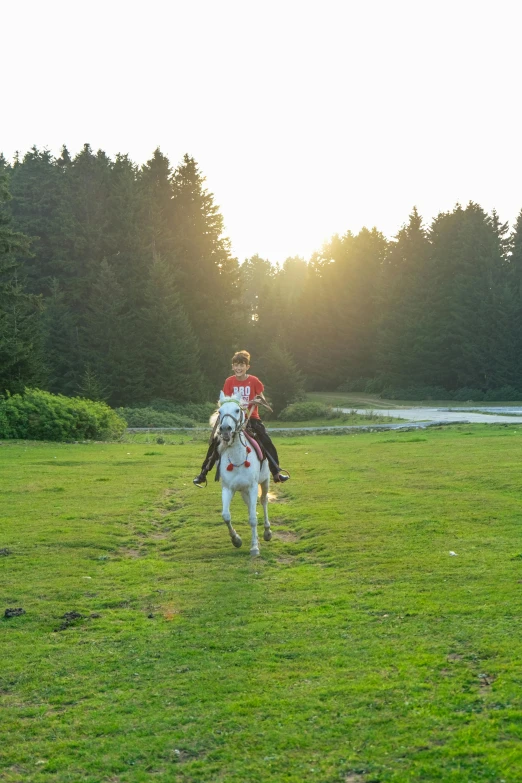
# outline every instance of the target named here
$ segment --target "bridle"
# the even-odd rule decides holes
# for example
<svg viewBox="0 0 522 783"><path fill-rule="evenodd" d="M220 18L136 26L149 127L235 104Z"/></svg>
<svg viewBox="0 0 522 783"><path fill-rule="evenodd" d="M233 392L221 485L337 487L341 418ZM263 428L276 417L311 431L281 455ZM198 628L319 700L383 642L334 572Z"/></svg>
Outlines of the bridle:
<svg viewBox="0 0 522 783"><path fill-rule="evenodd" d="M232 434L236 434L242 432L244 428L245 424L245 416L244 412L240 407L240 414L239 418L234 417L232 414L228 413L224 414L224 416L220 418L220 426L219 428L220 430L225 419L230 418L234 421L235 426Z"/></svg>
<svg viewBox="0 0 522 783"><path fill-rule="evenodd" d="M231 433L231 439L233 439L235 435L241 435L245 428L250 417L247 413L245 413L246 406L244 407L235 399L231 400L227 399L222 402L220 406L228 402L234 402L237 404L239 412L239 417L235 417L232 413L225 413L222 417L220 414L218 419L219 425L219 431L221 432L223 424L226 418L231 418L234 423L234 427Z"/></svg>
<svg viewBox="0 0 522 783"><path fill-rule="evenodd" d="M235 427L231 434L233 436L240 434L244 431L248 424L254 409L254 403L263 407L273 413L273 411L266 401L257 397L248 405L242 405L237 398L225 398L219 403L219 407L229 402L233 402L237 405L240 412L239 420L233 415L227 413L222 417L218 414L209 442L212 442L216 432L221 430L223 420L229 417L234 421Z"/></svg>

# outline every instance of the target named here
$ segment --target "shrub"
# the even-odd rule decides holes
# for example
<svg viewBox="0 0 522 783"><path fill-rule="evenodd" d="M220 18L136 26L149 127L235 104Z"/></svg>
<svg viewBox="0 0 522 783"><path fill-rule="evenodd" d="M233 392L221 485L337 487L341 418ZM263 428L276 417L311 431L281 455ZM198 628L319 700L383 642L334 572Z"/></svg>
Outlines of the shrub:
<svg viewBox="0 0 522 783"><path fill-rule="evenodd" d="M278 417L280 420L291 421L306 421L315 419L334 418L341 418L344 414L340 411L335 410L330 406L317 402L298 402L290 405L282 410Z"/></svg>
<svg viewBox="0 0 522 783"><path fill-rule="evenodd" d="M141 408L121 408L117 409L117 413L125 419L129 427L149 428L166 427L181 427L188 428L196 426L194 420L186 416L166 411L158 411L151 407L145 407Z"/></svg>
<svg viewBox="0 0 522 783"><path fill-rule="evenodd" d="M210 417L216 408L216 404L211 402L201 403L181 403L163 399L153 399L147 404L118 408L118 413L125 418L129 427L193 427L198 423L208 423Z"/></svg>
<svg viewBox="0 0 522 783"><path fill-rule="evenodd" d="M337 391L342 392L365 392L367 385L371 382L370 379L364 378L348 379L337 387Z"/></svg>
<svg viewBox="0 0 522 783"><path fill-rule="evenodd" d="M207 423L210 417L216 408L216 403L209 402L199 403L187 402L181 403L163 399L154 399L142 407L157 411L170 413L191 419L197 422L203 422Z"/></svg>
<svg viewBox="0 0 522 783"><path fill-rule="evenodd" d="M125 431L126 421L105 403L78 398L71 398L60 395L56 395L37 389L28 389L23 393L0 399L0 438L11 438L58 441L69 440L106 440L120 437Z"/></svg>
<svg viewBox="0 0 522 783"><path fill-rule="evenodd" d="M364 388L364 391L369 394L379 394L383 391L385 384L384 380L381 378L375 378L368 380Z"/></svg>
<svg viewBox="0 0 522 783"><path fill-rule="evenodd" d="M387 387L382 392L380 396L385 399L394 399L412 401L435 400L446 400L453 399L453 393L441 387L435 386L418 386L399 389Z"/></svg>
<svg viewBox="0 0 522 783"><path fill-rule="evenodd" d="M484 392L481 390L468 387L464 387L454 392L453 397L455 401L465 402L469 401L474 402L484 401Z"/></svg>
<svg viewBox="0 0 522 783"><path fill-rule="evenodd" d="M518 401L522 399L522 393L509 384L500 388L487 391L483 397L484 401Z"/></svg>

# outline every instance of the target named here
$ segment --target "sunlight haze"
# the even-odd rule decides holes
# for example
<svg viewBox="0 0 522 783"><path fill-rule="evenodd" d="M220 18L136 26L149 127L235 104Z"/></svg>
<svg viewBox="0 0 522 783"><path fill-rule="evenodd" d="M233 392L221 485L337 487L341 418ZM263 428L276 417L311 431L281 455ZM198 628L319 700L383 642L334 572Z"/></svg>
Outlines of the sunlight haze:
<svg viewBox="0 0 522 783"><path fill-rule="evenodd" d="M295 254L307 258L334 234L373 226L393 237L415 204L425 219L472 199L512 223L522 206L519 114L516 110L520 69L520 4L505 2L348 2L204 2L178 3L95 2L79 5L51 0L47 3L9 1L3 8L3 52L5 100L0 149L11 160L16 150L25 153L33 144L57 154L64 142L73 155L87 142L111 155L127 152L137 164L144 164L158 145L175 167L186 151L197 160L225 220L226 232L240 261L257 253L275 263Z"/></svg>

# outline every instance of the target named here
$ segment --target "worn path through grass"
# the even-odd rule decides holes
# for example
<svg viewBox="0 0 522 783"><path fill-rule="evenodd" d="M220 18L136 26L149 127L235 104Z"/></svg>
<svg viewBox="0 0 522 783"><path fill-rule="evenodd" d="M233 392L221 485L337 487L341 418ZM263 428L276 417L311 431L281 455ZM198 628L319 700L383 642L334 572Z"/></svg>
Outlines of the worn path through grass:
<svg viewBox="0 0 522 783"><path fill-rule="evenodd" d="M407 433L284 438L279 446L294 477L278 493L270 509L275 537L253 561L246 548L234 551L219 515L221 489L213 483L202 493L190 481L201 460L202 443L65 445L3 442L0 446L0 609L24 607L25 615L0 620L1 670L0 781L52 783L165 781L288 782L480 781L514 783L522 778L522 715L519 620L522 608L521 430L509 425ZM246 538L245 508L238 498L233 503L234 522Z"/></svg>

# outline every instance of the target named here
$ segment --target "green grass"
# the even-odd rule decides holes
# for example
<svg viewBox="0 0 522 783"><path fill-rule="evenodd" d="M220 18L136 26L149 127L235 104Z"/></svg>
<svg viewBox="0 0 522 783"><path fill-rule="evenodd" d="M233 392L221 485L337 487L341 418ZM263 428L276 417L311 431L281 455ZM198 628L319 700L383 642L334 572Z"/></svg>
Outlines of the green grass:
<svg viewBox="0 0 522 783"><path fill-rule="evenodd" d="M483 414L487 415L489 411L482 408L469 408L468 413L474 413ZM517 415L512 412L508 411L505 412L497 411L495 415L502 416L510 416ZM497 407L496 403L491 403L489 407ZM503 405L508 405L508 403L500 403L498 407L500 407ZM456 409L451 408L451 410L458 410L458 408ZM517 405L517 403L513 403L512 405Z"/></svg>
<svg viewBox="0 0 522 783"><path fill-rule="evenodd" d="M372 410L365 414L349 413L335 417L312 419L305 421L292 421L264 420L265 425L270 429L287 428L318 427L331 427L372 424L383 424L403 421L403 420L385 415L380 412Z"/></svg>
<svg viewBox="0 0 522 783"><path fill-rule="evenodd" d="M521 472L522 427L475 425L422 432L284 438L279 445L283 463L292 471L292 481L278 489L270 510L275 538L251 561L247 546L234 550L219 516L221 490L213 483L200 492L190 482L202 459L204 442L178 440L174 443L74 444L0 443L0 554L0 609L24 607L24 616L0 620L1 667L0 672L0 780L10 783L138 783L142 781L253 783L433 781L518 783L522 777L521 637L518 629L522 606ZM236 498L232 517L244 540L248 539L244 505Z"/></svg>
<svg viewBox="0 0 522 783"><path fill-rule="evenodd" d="M394 400L382 399L377 395L360 392L310 392L305 396L308 401L322 402L333 407L383 409L423 407L445 407L458 409L462 407L469 408L471 404L478 409L478 413L482 407L497 407L522 405L522 402L505 401L501 402L476 402L448 400Z"/></svg>

